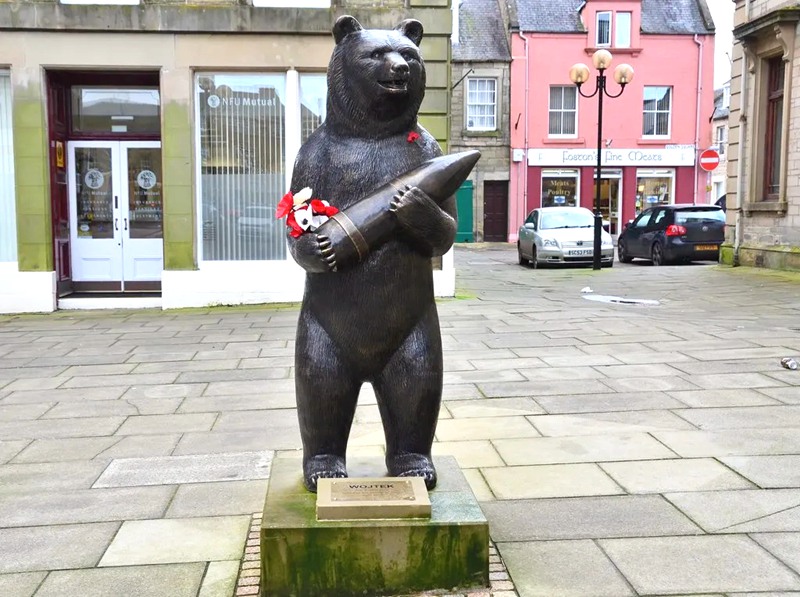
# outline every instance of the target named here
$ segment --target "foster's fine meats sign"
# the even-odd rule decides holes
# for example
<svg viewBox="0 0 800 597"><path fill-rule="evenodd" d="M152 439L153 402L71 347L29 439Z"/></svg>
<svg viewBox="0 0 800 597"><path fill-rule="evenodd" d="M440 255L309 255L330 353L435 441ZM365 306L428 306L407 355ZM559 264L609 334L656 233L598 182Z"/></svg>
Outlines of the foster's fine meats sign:
<svg viewBox="0 0 800 597"><path fill-rule="evenodd" d="M657 167L693 166L695 162L695 152L694 148L666 149L602 149L602 166L628 166ZM597 149L555 149L546 148L542 149L528 149L528 166L595 166L597 161Z"/></svg>

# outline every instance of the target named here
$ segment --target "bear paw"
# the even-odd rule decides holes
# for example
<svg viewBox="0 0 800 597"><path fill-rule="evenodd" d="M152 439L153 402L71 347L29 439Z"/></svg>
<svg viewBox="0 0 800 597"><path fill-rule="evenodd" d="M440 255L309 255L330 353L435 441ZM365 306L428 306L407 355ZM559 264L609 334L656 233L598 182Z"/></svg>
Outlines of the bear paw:
<svg viewBox="0 0 800 597"><path fill-rule="evenodd" d="M323 454L312 457L304 463L304 485L309 491L317 493L317 482L319 478L347 478L345 458L334 455Z"/></svg>
<svg viewBox="0 0 800 597"><path fill-rule="evenodd" d="M434 489L437 483L437 474L431 457L422 454L412 453L406 453L394 456L387 456L386 464L390 476L397 477L422 477L428 490Z"/></svg>

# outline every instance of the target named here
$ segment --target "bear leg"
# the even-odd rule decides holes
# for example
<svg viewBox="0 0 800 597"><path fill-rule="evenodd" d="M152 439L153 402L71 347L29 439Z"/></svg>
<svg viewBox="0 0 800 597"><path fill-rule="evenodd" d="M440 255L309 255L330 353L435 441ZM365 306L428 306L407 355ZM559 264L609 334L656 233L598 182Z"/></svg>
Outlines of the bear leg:
<svg viewBox="0 0 800 597"><path fill-rule="evenodd" d="M295 381L299 423L303 447L303 482L309 491L316 492L318 478L346 478L346 449L361 384L349 370L348 364L340 358L337 347L319 323L309 314L301 313L298 328L295 362Z"/></svg>
<svg viewBox="0 0 800 597"><path fill-rule="evenodd" d="M431 455L431 451L441 402L443 366L440 331L435 305L431 305L428 311L395 353L373 384L385 431L387 452L386 465L391 476L423 476L428 489L433 489L438 481Z"/></svg>

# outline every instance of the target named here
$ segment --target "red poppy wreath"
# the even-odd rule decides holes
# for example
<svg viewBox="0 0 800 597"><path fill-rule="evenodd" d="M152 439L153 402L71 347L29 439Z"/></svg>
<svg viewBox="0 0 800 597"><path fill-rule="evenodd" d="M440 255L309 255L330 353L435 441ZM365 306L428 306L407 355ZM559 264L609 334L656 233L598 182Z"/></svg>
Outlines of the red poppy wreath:
<svg viewBox="0 0 800 597"><path fill-rule="evenodd" d="M312 188L306 187L294 194L290 191L286 193L279 203L276 210L276 219L286 218L286 224L291 230L290 234L293 238L297 238L307 231L315 231L334 214L338 213L338 209L327 202L316 198L312 198Z"/></svg>

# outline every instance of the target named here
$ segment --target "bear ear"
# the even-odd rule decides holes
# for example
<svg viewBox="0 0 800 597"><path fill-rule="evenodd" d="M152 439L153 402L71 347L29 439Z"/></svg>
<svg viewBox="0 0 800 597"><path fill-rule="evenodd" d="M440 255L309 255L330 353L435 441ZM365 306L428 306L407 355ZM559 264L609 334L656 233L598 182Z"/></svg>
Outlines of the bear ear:
<svg viewBox="0 0 800 597"><path fill-rule="evenodd" d="M412 19L408 19L403 21L394 28L412 41L415 45L419 46L423 36L423 26L418 20Z"/></svg>
<svg viewBox="0 0 800 597"><path fill-rule="evenodd" d="M364 29L354 16L345 15L338 18L335 23L332 30L337 45L349 34Z"/></svg>

